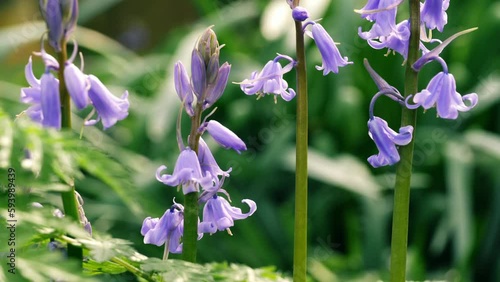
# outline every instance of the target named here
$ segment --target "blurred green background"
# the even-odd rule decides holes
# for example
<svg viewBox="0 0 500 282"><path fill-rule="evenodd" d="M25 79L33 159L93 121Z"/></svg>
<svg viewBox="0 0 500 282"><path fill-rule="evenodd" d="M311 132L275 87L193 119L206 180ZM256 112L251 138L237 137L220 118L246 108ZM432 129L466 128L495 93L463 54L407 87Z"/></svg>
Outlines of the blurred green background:
<svg viewBox="0 0 500 282"><path fill-rule="evenodd" d="M232 63L231 81L241 81L279 53L293 55L293 24L285 1L244 0L184 1L81 0L79 26L75 35L85 59L85 71L100 77L116 95L128 88L130 94L131 108L129 117L104 133L99 126L84 129L84 137L127 168L131 187L112 188L89 176L78 181L76 186L85 199L85 212L95 231L132 241L136 249L149 256L161 257L163 248L143 244L140 229L144 216L160 217L171 204L174 196L180 202L182 195L156 181L154 172L162 163L172 169L178 153L174 129L179 102L173 86L172 66L178 59L189 65L191 51L200 32L212 24L223 47L220 61ZM477 26L479 30L455 40L442 54L457 82L457 90L462 94L478 92L479 106L451 121L436 118L434 108L425 113L419 110L410 213L408 280L485 281L500 281L500 71L500 45L496 43L500 29L500 2L492 0L452 1L448 10L448 23L443 34L434 33L434 37L444 39L461 30ZM310 104L309 273L317 281L366 281L387 280L389 257L394 167L372 169L365 160L378 150L367 135L368 105L376 87L363 67L362 60L368 58L373 68L392 85L402 90L404 71L400 55L386 55L384 50L373 50L357 36L358 26L366 30L371 26L352 11L365 5L365 1L302 0L314 19L319 19L339 46L341 53L355 63L340 70L340 74L325 77L313 67L321 63L319 53L311 40L307 41ZM229 83L213 117L238 134L248 144L248 151L239 155L210 144L221 168L233 167L233 171L225 186L235 205L247 209L240 201L246 198L256 201L259 210L251 217L236 223L231 236L222 231L199 241L199 262L224 261L243 263L253 267L275 265L284 272L291 272L293 249L294 141L295 101L287 103L279 99L276 105L270 96L257 100L247 96L234 84ZM19 102L19 88L27 86L23 70L31 52L39 50L39 39L45 28L40 18L36 1L2 0L0 4L0 106L13 117L27 107ZM400 108L388 99L380 98L374 113L387 120L393 129L399 126ZM420 90L439 70L439 64L429 64L420 74ZM79 131L84 113L75 113L74 132ZM400 20L408 16L407 3L398 10ZM284 76L293 88L295 78L293 72ZM35 60L36 73L40 74L43 67L40 60ZM183 132L188 133L188 123L185 117Z"/></svg>

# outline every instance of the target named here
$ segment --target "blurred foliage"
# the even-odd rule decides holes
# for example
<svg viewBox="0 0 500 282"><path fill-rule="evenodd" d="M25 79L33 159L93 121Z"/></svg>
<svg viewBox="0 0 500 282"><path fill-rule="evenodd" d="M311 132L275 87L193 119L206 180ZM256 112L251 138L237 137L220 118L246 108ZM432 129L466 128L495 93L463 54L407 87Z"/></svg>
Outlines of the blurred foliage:
<svg viewBox="0 0 500 282"><path fill-rule="evenodd" d="M178 152L174 131L179 104L173 85L173 65L178 59L189 64L190 52L200 31L213 24L222 45L221 60L232 63L231 81L241 81L274 57L276 52L294 55L292 23L285 1L202 1L152 1L144 12L137 8L137 1L113 1L81 0L81 16L76 38L85 57L85 71L100 77L115 94L127 88L131 93L131 112L128 118L107 131L94 127L85 127L82 140L76 139L86 112L73 115L75 134L47 132L27 122L23 116L11 122L27 106L19 103L19 89L26 86L23 69L31 52L39 49L39 39L44 30L36 5L4 0L0 6L0 59L0 107L7 113L0 115L0 138L13 138L9 163L16 168L18 187L38 187L24 190L18 195L19 205L33 218L38 212L27 208L30 202L39 201L48 206L60 207L57 192L66 187L59 179L71 172L85 201L85 212L98 237L91 242L108 242L112 248L128 250L122 259L136 267L140 264L133 259L135 250L150 257L162 257L162 248L143 244L139 229L145 216L159 217L179 194L154 180L154 172L161 163L173 168ZM462 94L477 92L480 103L475 109L451 121L436 119L434 108L425 113L419 112L411 199L408 274L408 280L500 281L500 179L498 171L500 164L500 45L491 43L500 31L500 2L492 0L451 2L444 34L434 33L434 37L443 39L463 29L478 26L478 30L455 41L442 53L457 81L457 90ZM356 35L358 26L367 29L370 25L352 11L365 5L363 1L302 0L314 19L323 18L321 23L339 44L339 48L354 64L340 70L340 74L325 77L313 68L322 59L312 41L308 41L310 116L309 270L311 279L318 281L366 281L387 280L389 256L394 168L370 169L365 159L377 151L367 134L368 103L377 89L362 65L363 58L368 58L373 68L391 84L401 90L404 73L403 58L372 49ZM273 265L286 273L291 273L293 232L293 165L295 102L274 104L272 97L256 100L243 94L237 85L229 84L213 117L238 134L248 144L248 151L239 155L211 146L221 168L233 167L233 173L225 185L235 204L246 197L255 200L259 208L252 217L235 225L232 236L222 233L206 236L199 242L199 260L206 265L194 267L185 279L207 272L217 272L213 280L231 279L226 272L233 268L251 270L225 261L257 268ZM67 233L85 236L68 224L56 223L40 215L40 222L32 222L17 230L20 242L46 244L51 237ZM73 262L61 263L61 256L44 251L37 254L41 259L34 259L28 251L19 258L40 264L25 278L38 277L42 268L58 277L76 273ZM134 278L113 262L106 266L91 260L85 266L96 275L103 268L110 271L97 278L125 280ZM375 111L395 129L399 123L400 111L397 105L380 101ZM24 148L39 150L41 171L37 174L23 165ZM168 267L150 259L140 263L146 273L168 273ZM419 75L421 89L438 70L438 64L429 64ZM399 11L399 18L407 17L406 4ZM293 87L295 76L288 73L285 77ZM0 217L4 215L5 201L2 193ZM38 74L42 68L40 61L35 61L35 70ZM6 174L2 170L0 184L4 185ZM117 237L132 245L119 245ZM265 269L260 272L265 276L274 273ZM186 133L189 120L183 119ZM33 241L35 234L44 235Z"/></svg>

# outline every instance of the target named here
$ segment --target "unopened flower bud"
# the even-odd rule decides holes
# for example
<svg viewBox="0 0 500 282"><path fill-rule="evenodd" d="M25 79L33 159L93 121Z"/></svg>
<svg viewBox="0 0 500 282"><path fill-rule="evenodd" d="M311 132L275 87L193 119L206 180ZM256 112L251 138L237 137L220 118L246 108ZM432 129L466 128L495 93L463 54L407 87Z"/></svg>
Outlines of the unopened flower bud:
<svg viewBox="0 0 500 282"><path fill-rule="evenodd" d="M219 56L219 44L217 40L217 37L214 31L210 28L209 28L205 30L205 31L201 36L198 41L198 43L196 49L200 52L205 63L208 66L211 57L214 56Z"/></svg>
<svg viewBox="0 0 500 282"><path fill-rule="evenodd" d="M49 43L57 52L61 52L61 40L67 40L75 28L78 16L78 0L40 0L39 4L42 16L46 23L49 33Z"/></svg>
<svg viewBox="0 0 500 282"><path fill-rule="evenodd" d="M207 76L207 83L209 84L213 84L216 80L218 75L219 65L219 56L214 56L212 57L211 57L207 66L207 72L206 70Z"/></svg>
<svg viewBox="0 0 500 282"><path fill-rule="evenodd" d="M206 87L206 65L203 61L202 55L199 51L195 49L192 53L191 62L191 77L194 93L200 102L200 100Z"/></svg>

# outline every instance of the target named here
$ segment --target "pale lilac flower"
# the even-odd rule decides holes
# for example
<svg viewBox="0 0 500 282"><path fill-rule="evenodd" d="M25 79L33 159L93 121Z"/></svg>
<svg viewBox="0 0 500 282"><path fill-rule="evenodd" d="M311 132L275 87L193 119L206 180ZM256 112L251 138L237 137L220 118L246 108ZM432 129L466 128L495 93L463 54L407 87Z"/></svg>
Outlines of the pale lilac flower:
<svg viewBox="0 0 500 282"><path fill-rule="evenodd" d="M232 235L229 228L234 226L234 220L244 219L252 215L256 211L257 207L255 202L251 200L247 199L242 200L242 202L247 204L250 208L249 213L242 213L241 208L232 207L226 199L219 196L215 195L207 201L204 208L203 213L203 221L199 225L199 232L212 234L217 231L221 231L226 230Z"/></svg>
<svg viewBox="0 0 500 282"><path fill-rule="evenodd" d="M49 72L45 72L42 76L40 80L41 84L40 85L41 90L40 94L41 96L40 101L42 113L42 125L45 127L51 127L57 129L61 129L61 107L59 91L59 81Z"/></svg>
<svg viewBox="0 0 500 282"><path fill-rule="evenodd" d="M189 116L194 116L193 106L194 96L191 86L189 77L182 62L178 61L174 67L174 81L175 89L180 99L184 104L185 109Z"/></svg>
<svg viewBox="0 0 500 282"><path fill-rule="evenodd" d="M205 122L201 125L199 131L202 132L207 130L208 132L218 144L227 149L232 149L238 152L243 151L247 149L245 144L237 135L227 128L218 122L214 120L209 120L211 121Z"/></svg>
<svg viewBox="0 0 500 282"><path fill-rule="evenodd" d="M400 157L396 145L407 145L412 140L413 126L405 126L400 128L399 133L396 132L389 127L386 121L378 117L374 116L368 122L369 134L370 138L374 141L379 151L379 155L373 155L368 158L368 162L375 168L388 165L392 165L400 161Z"/></svg>
<svg viewBox="0 0 500 282"><path fill-rule="evenodd" d="M410 36L409 21L405 20L396 25L396 27L386 36L380 36L376 38L365 38L370 46L375 49L380 49L387 48L395 51L402 55L406 61ZM362 34L358 35L363 38ZM361 32L361 27L358 32Z"/></svg>
<svg viewBox="0 0 500 282"><path fill-rule="evenodd" d="M353 63L349 62L347 57L342 57L340 53L333 40L323 27L317 23L311 22L312 26L311 30L313 38L321 54L322 58L322 66L316 66L316 70L323 70L323 75L326 76L329 72L338 73L340 67L342 67Z"/></svg>
<svg viewBox="0 0 500 282"><path fill-rule="evenodd" d="M268 62L260 72L253 72L250 79L246 79L240 83L241 90L248 95L253 95L257 94L260 97L266 94L273 94L280 95L285 101L289 101L295 97L296 93L292 88L288 88L288 83L283 79L283 75L292 69L295 63L293 59L287 56L279 55L273 60ZM284 67L283 68L278 61L283 58L291 62Z"/></svg>
<svg viewBox="0 0 500 282"><path fill-rule="evenodd" d="M90 88L88 94L91 101L98 114L97 119L86 122L86 125L92 125L96 123L100 120L102 120L103 128L106 129L114 125L118 121L123 119L128 116L129 103L128 98L128 91L125 91L121 98L114 96L98 78L93 75L89 75L88 79L90 83Z"/></svg>
<svg viewBox="0 0 500 282"><path fill-rule="evenodd" d="M68 63L64 69L64 76L67 89L73 101L78 109L82 109L86 107L89 103L88 90L90 86L86 75L77 67L72 63Z"/></svg>
<svg viewBox="0 0 500 282"><path fill-rule="evenodd" d="M437 28L438 31L442 32L444 27L447 23L447 15L446 11L449 6L449 0L426 0L422 6L421 11L421 21L424 22L426 27L432 30Z"/></svg>
<svg viewBox="0 0 500 282"><path fill-rule="evenodd" d="M186 194L199 191L199 184L203 187L209 187L213 186L212 181L212 176L203 176L198 158L196 153L187 146L180 154L175 165L174 171L171 175L167 174L160 174L167 167L163 165L158 168L156 172L156 176L157 180L169 186L175 187L182 184L183 193Z"/></svg>
<svg viewBox="0 0 500 282"><path fill-rule="evenodd" d="M74 65L73 62L78 52L78 46L75 40L74 42L73 53L70 58L70 59L65 62L64 74L64 78L68 92L72 99L78 109L82 109L86 107L89 103L88 91L90 84L88 80L88 76L83 73L82 70ZM82 62L82 68L83 66L83 60ZM42 53L44 52L42 49Z"/></svg>
<svg viewBox="0 0 500 282"><path fill-rule="evenodd" d="M154 228L159 221L159 218L154 218L148 217L144 219L141 229L141 235L146 235L150 230Z"/></svg>
<svg viewBox="0 0 500 282"><path fill-rule="evenodd" d="M32 60L31 55L28 63L25 67L25 77L30 86L31 87L25 87L21 89L21 102L26 103L32 105L25 111L31 119L36 122L41 123L43 118L41 106L41 84L40 80L35 77L33 73L32 66Z"/></svg>
<svg viewBox="0 0 500 282"><path fill-rule="evenodd" d="M182 247L181 240L183 233L183 222L184 216L183 211L184 209L182 205L178 204L174 204L170 209L168 209L160 219L156 218L147 217L144 221L141 229L141 233L144 237L144 244L153 244L157 246L161 246L167 243L168 251L171 253L182 253Z"/></svg>
<svg viewBox="0 0 500 282"><path fill-rule="evenodd" d="M232 169L230 167L227 171L223 171L219 166L205 141L200 136L199 143L198 154L197 154L203 176L211 175L212 177L216 177L220 176L225 177L229 177L229 173L230 173Z"/></svg>
<svg viewBox="0 0 500 282"><path fill-rule="evenodd" d="M31 105L26 111L27 114L32 120L41 124L45 127L52 127L58 129L60 128L60 116L61 116L59 92L59 81L49 72L52 70L57 70L59 67L57 60L48 54L42 49L42 51L34 54L41 57L45 64L45 71L40 80L34 76L32 66L32 59L30 55L28 63L25 67L25 76L30 86L21 89L21 102L31 104Z"/></svg>
<svg viewBox="0 0 500 282"><path fill-rule="evenodd" d="M473 93L462 96L456 91L456 83L453 75L446 72L440 72L431 79L426 89L425 89L413 96L409 96L406 100L406 106L411 109L415 109L421 106L426 110L433 107L437 107L437 115L442 118L449 119L457 119L459 110L461 112L469 111L478 103L478 97L476 93ZM408 102L411 97L413 97L413 105ZM469 104L469 107L464 103L466 100Z"/></svg>
<svg viewBox="0 0 500 282"><path fill-rule="evenodd" d="M370 21L376 21L380 17L384 17L386 16L379 14L385 11L389 11L396 10L397 6L402 3L402 0L368 0L366 5L360 10L356 10L354 11L362 15L360 16Z"/></svg>
<svg viewBox="0 0 500 282"><path fill-rule="evenodd" d="M366 40L369 39L373 39L382 36L388 36L395 28L396 17L397 11L397 6L403 1L399 0L369 0L365 6L360 10L354 10L358 13L360 13L362 18L366 18L367 20L375 22L369 32L361 32L361 27L358 33L360 37Z"/></svg>

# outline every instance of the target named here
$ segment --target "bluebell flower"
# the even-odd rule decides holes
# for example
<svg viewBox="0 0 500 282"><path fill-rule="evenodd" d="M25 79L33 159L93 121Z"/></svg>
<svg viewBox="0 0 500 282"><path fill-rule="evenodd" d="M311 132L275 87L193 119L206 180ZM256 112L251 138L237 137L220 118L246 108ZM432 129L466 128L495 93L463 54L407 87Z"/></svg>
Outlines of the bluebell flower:
<svg viewBox="0 0 500 282"><path fill-rule="evenodd" d="M376 49L380 49L387 48L395 51L402 55L405 60L407 59L407 54L409 42L410 35L409 20L404 20L395 26L393 30L388 34L386 36L372 37L372 35L366 35L369 37L365 38L363 37L367 34L361 32L361 27L358 32L358 33L362 38L366 39L368 43L372 48Z"/></svg>
<svg viewBox="0 0 500 282"><path fill-rule="evenodd" d="M200 165L201 171L203 176L211 175L212 177L216 177L220 176L225 177L229 177L229 173L230 173L232 169L230 167L227 171L223 171L219 166L205 141L200 136L199 143L198 154L197 154Z"/></svg>
<svg viewBox="0 0 500 282"><path fill-rule="evenodd" d="M431 29L436 29L442 33L444 27L447 23L447 16L446 11L449 6L449 0L426 0L422 6L421 11L421 20L427 28Z"/></svg>
<svg viewBox="0 0 500 282"><path fill-rule="evenodd" d="M141 233L144 237L144 244L153 244L157 246L161 246L167 243L167 250L171 253L182 253L182 248L181 239L183 235L183 223L184 215L183 213L184 209L182 205L178 204L175 204L166 211L160 219L156 218L147 217L143 222Z"/></svg>
<svg viewBox="0 0 500 282"><path fill-rule="evenodd" d="M361 32L361 27L358 33L360 37L366 40L376 38L382 36L388 36L395 28L397 10L397 6L403 2L400 0L369 0L365 6L360 10L355 10L355 12L360 13L362 18L366 18L367 20L375 22L369 32Z"/></svg>
<svg viewBox="0 0 500 282"><path fill-rule="evenodd" d="M361 14L361 17L366 19L370 21L378 21L379 17L383 18L387 17L386 14L380 14L383 12L391 11L391 12L396 10L397 6L403 2L402 0L368 0L366 5L362 8L358 10L355 10L355 12Z"/></svg>
<svg viewBox="0 0 500 282"><path fill-rule="evenodd" d="M154 218L148 217L144 219L141 229L141 235L143 235L143 236L156 226L159 221L159 218Z"/></svg>
<svg viewBox="0 0 500 282"><path fill-rule="evenodd" d="M461 112L469 111L478 103L478 97L476 93L473 93L462 96L456 91L456 83L453 75L446 72L440 72L435 76L433 77L426 88L413 96L409 96L406 100L406 106L411 109L415 109L421 106L426 110L433 107L437 107L437 115L442 118L449 119L457 119L459 110ZM414 104L409 104L408 100L412 98ZM468 106L463 102L468 102L470 106Z"/></svg>
<svg viewBox="0 0 500 282"><path fill-rule="evenodd" d="M245 79L240 83L240 87L243 92L248 95L253 95L257 94L259 98L267 94L273 94L280 95L285 101L289 101L295 97L296 93L292 88L288 88L288 83L283 79L283 75L291 70L296 62L293 59L287 56L282 55L278 55L275 59L268 62L260 72L253 72L250 79ZM284 67L283 68L279 62L282 58L291 62Z"/></svg>
<svg viewBox="0 0 500 282"><path fill-rule="evenodd" d="M104 85L98 78L93 75L89 75L88 79L90 83L90 88L88 92L89 97L98 115L96 120L90 120L86 122L86 125L92 125L96 123L100 120L102 120L103 128L106 129L114 125L118 121L123 119L128 116L129 103L128 98L128 91L125 91L121 98L114 96Z"/></svg>
<svg viewBox="0 0 500 282"><path fill-rule="evenodd" d="M349 62L347 57L342 57L340 53L333 40L323 27L317 23L312 22L312 36L321 54L322 58L322 66L316 66L316 70L323 70L323 75L326 76L329 72L338 73L339 68L353 63Z"/></svg>
<svg viewBox="0 0 500 282"><path fill-rule="evenodd" d="M183 193L186 194L199 191L199 186L205 187L209 187L213 186L212 180L213 182L212 176L203 176L197 154L187 146L180 154L176 162L174 170L172 174L161 174L161 172L167 168L163 165L158 168L156 172L156 176L157 180L169 186L175 187L182 184Z"/></svg>
<svg viewBox="0 0 500 282"><path fill-rule="evenodd" d="M30 86L21 89L21 102L31 104L31 106L26 110L26 114L34 121L39 123L46 127L50 127L58 129L60 128L60 121L56 120L61 116L59 92L59 81L49 72L52 70L57 70L59 65L56 59L48 54L43 50L34 54L40 56L44 62L45 66L45 71L41 78L42 79L37 79L33 73L31 55L28 62L28 63L25 67L25 77Z"/></svg>
<svg viewBox="0 0 500 282"><path fill-rule="evenodd" d="M70 58L70 59L65 62L65 66L63 74L67 90L73 101L78 109L82 109L86 107L89 103L88 90L90 88L90 84L87 78L88 76L83 73L82 70L74 65L73 62L78 52L78 46L75 40L74 43L73 53Z"/></svg>
<svg viewBox="0 0 500 282"><path fill-rule="evenodd" d="M199 226L199 232L212 234L218 231L227 230L230 235L231 234L230 227L234 226L234 220L244 219L252 215L256 211L257 207L254 201L246 199L242 200L242 202L247 204L250 208L249 213L242 213L241 208L232 207L226 199L219 196L215 195L207 201L203 210L203 219Z"/></svg>
<svg viewBox="0 0 500 282"><path fill-rule="evenodd" d="M26 114L34 121L40 123L42 122L43 116L41 106L41 84L40 80L35 77L33 73L32 66L32 60L31 55L28 63L25 67L25 77L30 86L31 87L26 87L21 89L21 102L26 103L32 105L26 110Z"/></svg>
<svg viewBox="0 0 500 282"><path fill-rule="evenodd" d="M405 126L400 128L399 133L396 132L389 127L386 121L378 117L374 116L368 122L369 134L370 138L374 141L379 151L379 155L373 155L368 158L368 162L375 168L388 165L392 165L400 161L400 157L395 145L407 145L412 140L413 126Z"/></svg>
<svg viewBox="0 0 500 282"><path fill-rule="evenodd" d="M77 67L73 63L68 63L64 69L64 76L66 85L68 92L72 99L78 109L82 109L86 107L89 103L88 89L90 88L89 82L86 75Z"/></svg>
<svg viewBox="0 0 500 282"><path fill-rule="evenodd" d="M175 89L180 99L184 104L185 109L189 116L193 116L194 114L193 106L194 96L189 77L182 62L179 61L175 64L174 69L174 81Z"/></svg>
<svg viewBox="0 0 500 282"><path fill-rule="evenodd" d="M206 130L213 138L218 144L227 149L232 149L238 152L243 151L247 149L245 144L237 135L227 128L215 120L211 120L203 123L200 127L199 131L202 132Z"/></svg>
<svg viewBox="0 0 500 282"><path fill-rule="evenodd" d="M45 72L40 79L41 97L42 123L43 127L49 127L57 129L61 129L61 107L59 91L59 81L49 72Z"/></svg>

